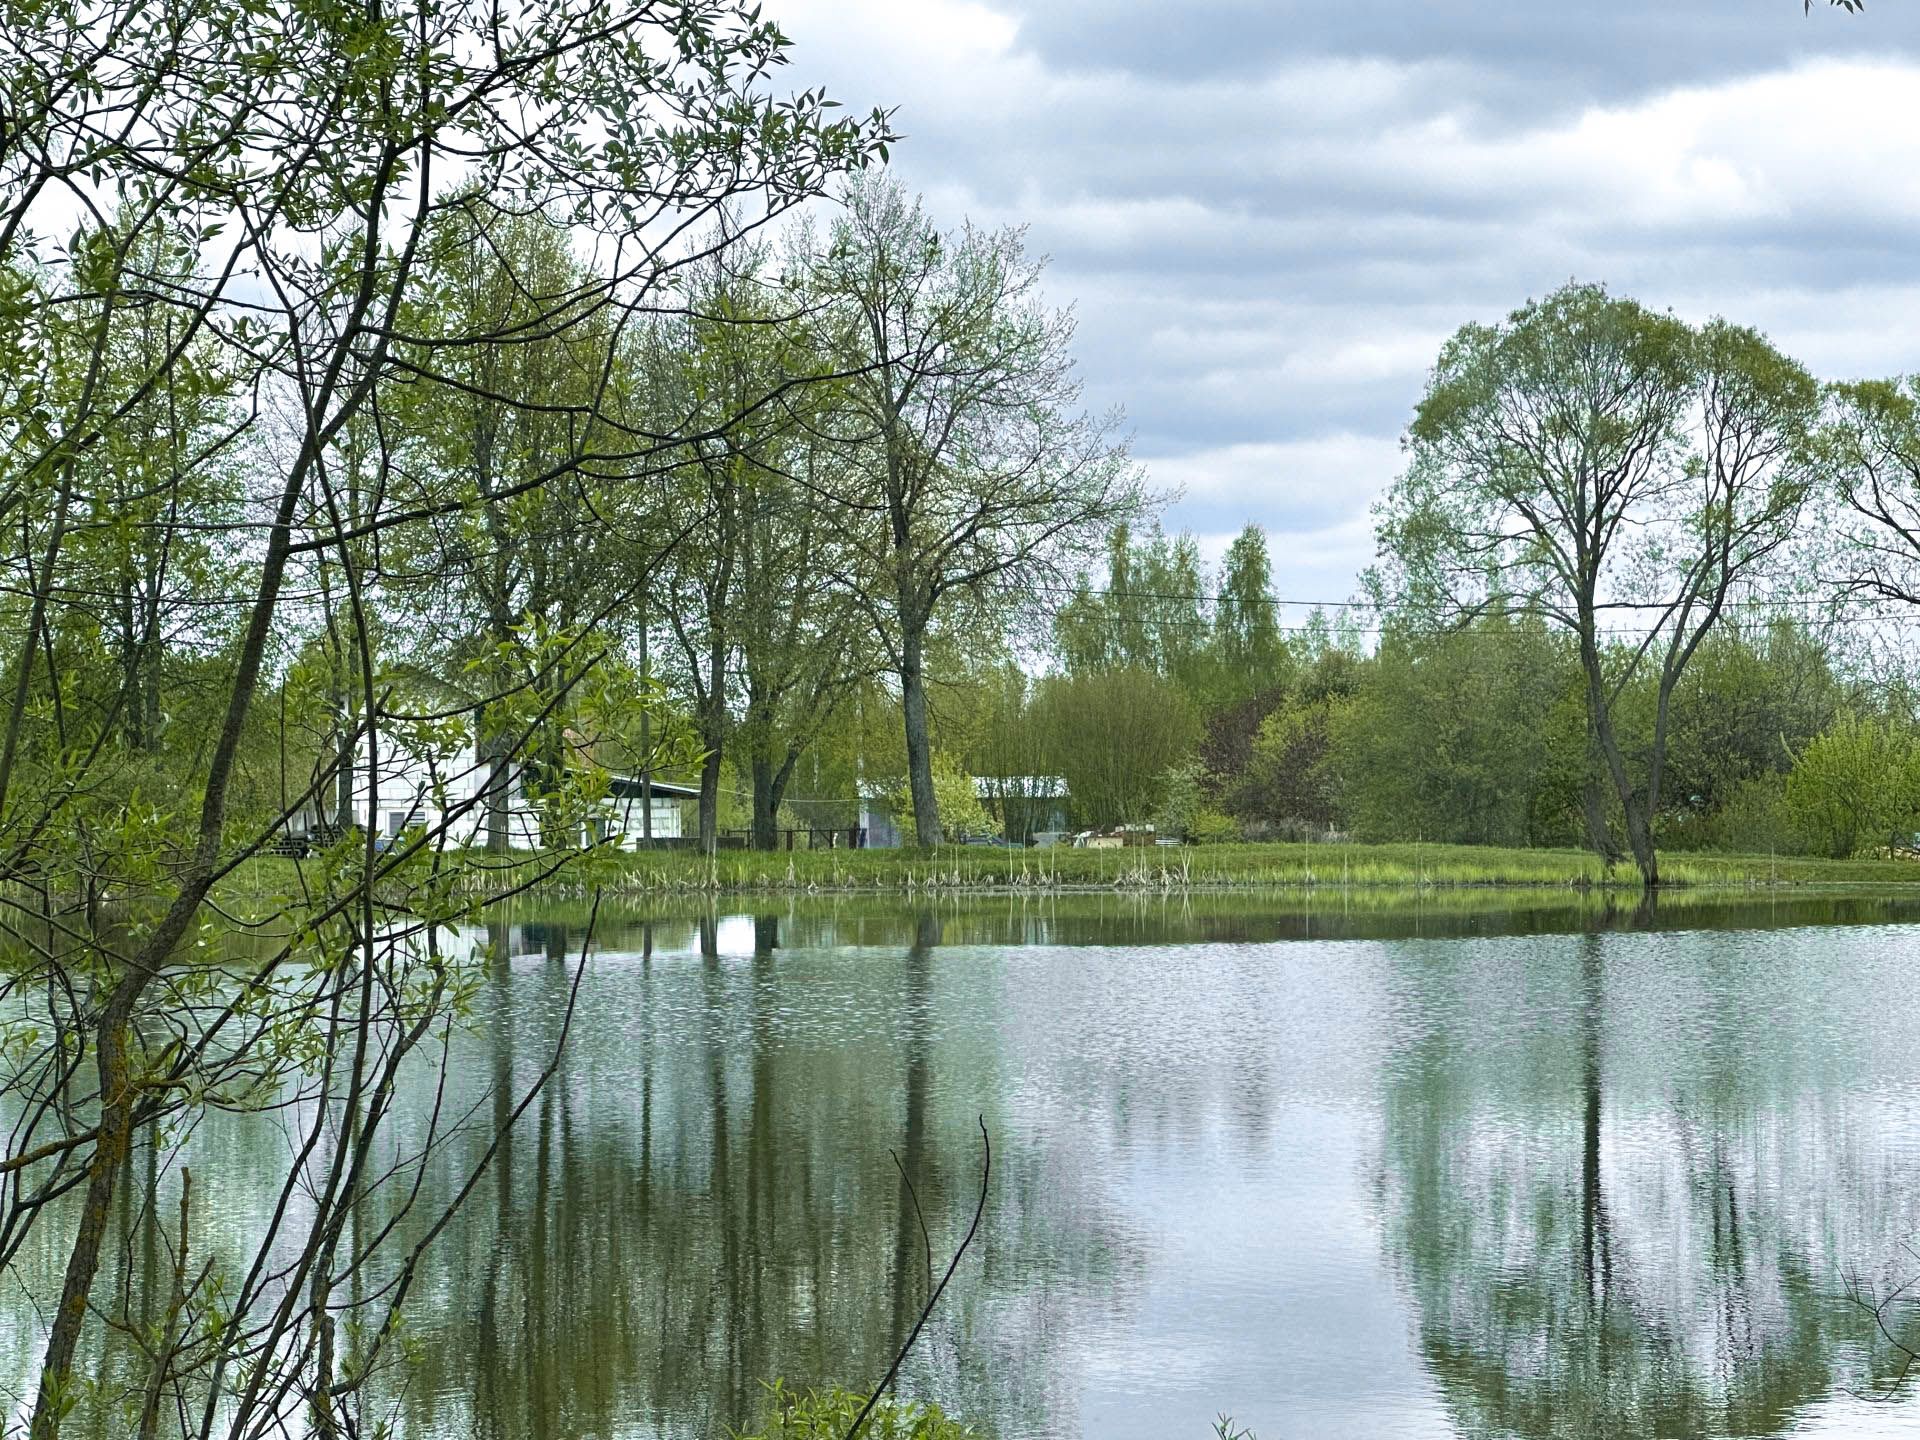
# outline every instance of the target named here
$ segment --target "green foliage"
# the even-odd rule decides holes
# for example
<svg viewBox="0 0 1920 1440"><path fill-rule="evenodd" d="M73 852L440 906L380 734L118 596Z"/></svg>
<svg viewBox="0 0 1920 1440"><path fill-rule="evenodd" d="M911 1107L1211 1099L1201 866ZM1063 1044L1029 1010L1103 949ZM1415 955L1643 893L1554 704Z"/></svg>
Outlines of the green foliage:
<svg viewBox="0 0 1920 1440"><path fill-rule="evenodd" d="M1433 634L1391 632L1363 672L1351 702L1334 713L1330 743L1346 820L1356 837L1375 840L1420 837L1465 843L1527 844L1571 838L1545 796L1559 770L1580 765L1583 736L1555 724L1556 701L1577 689L1577 668L1569 644L1550 634L1540 622L1497 615L1464 628Z"/></svg>
<svg viewBox="0 0 1920 1440"><path fill-rule="evenodd" d="M1578 638L1587 729L1643 878L1658 883L1653 827L1663 798L1671 698L1696 653L1740 597L1789 574L1787 548L1816 477L1811 439L1820 399L1813 377L1753 331L1716 319L1697 329L1592 285L1571 284L1513 312L1502 325L1466 325L1444 346L1410 427L1411 464L1375 511L1382 563L1372 578L1373 590L1396 614L1429 627L1503 607L1538 613ZM1633 745L1625 733L1642 679L1652 684L1652 700Z"/></svg>
<svg viewBox="0 0 1920 1440"><path fill-rule="evenodd" d="M1154 822L1159 833L1177 837L1190 836L1196 821L1206 806L1205 769L1196 758L1166 767L1155 779L1155 786L1159 793L1159 803L1154 815Z"/></svg>
<svg viewBox="0 0 1920 1440"><path fill-rule="evenodd" d="M1895 843L1909 847L1920 824L1920 738L1908 724L1848 712L1801 750L1786 781L1786 805L1793 820L1817 847L1838 859L1853 855L1864 849Z"/></svg>
<svg viewBox="0 0 1920 1440"><path fill-rule="evenodd" d="M888 179L867 175L850 183L826 244L804 253L800 299L812 305L818 353L846 378L819 432L836 450L836 462L817 473L814 493L826 501L843 560L899 686L907 767L926 793L930 770L926 657L929 636L948 625L968 633L1007 624L1008 579L1055 574L1079 545L1142 513L1146 496L1111 416L1090 416L1082 406L1071 351L1073 317L1048 305L1040 290L1042 267L1017 229L939 231L919 203ZM920 844L937 843L948 816L916 816Z"/></svg>
<svg viewBox="0 0 1920 1440"><path fill-rule="evenodd" d="M1067 674L1081 675L1119 668L1146 670L1177 685L1204 711L1285 685L1295 659L1280 631L1270 584L1270 563L1265 532L1250 524L1235 538L1217 575L1203 567L1195 541L1188 533L1169 539L1157 526L1142 539L1123 524L1110 532L1105 587L1097 591L1084 572L1053 620L1053 644Z"/></svg>
<svg viewBox="0 0 1920 1440"><path fill-rule="evenodd" d="M837 1387L794 1392L778 1380L767 1384L767 1416L751 1430L733 1432L733 1440L841 1440L865 1407L868 1397ZM860 1433L872 1440L977 1440L978 1432L946 1416L937 1405L886 1397L873 1407Z"/></svg>
<svg viewBox="0 0 1920 1440"><path fill-rule="evenodd" d="M1193 813L1185 833L1187 842L1198 845L1214 845L1240 843L1244 838L1239 821L1218 809L1203 807Z"/></svg>
<svg viewBox="0 0 1920 1440"><path fill-rule="evenodd" d="M932 755L932 775L935 797L946 833L955 838L996 835L997 827L980 800L975 779L965 771L956 757L948 752L936 749ZM889 799L902 836L911 836L916 831L910 784L903 779L890 794Z"/></svg>
<svg viewBox="0 0 1920 1440"><path fill-rule="evenodd" d="M1236 818L1249 838L1307 838L1335 827L1342 816L1342 775L1334 741L1366 661L1355 651L1334 643L1330 631L1314 648L1311 660L1297 673L1294 686L1247 703L1234 712L1244 728L1237 756L1209 737L1220 808Z"/></svg>
<svg viewBox="0 0 1920 1440"><path fill-rule="evenodd" d="M1099 829L1149 820L1161 803L1161 776L1190 756L1200 732L1193 704L1178 687L1146 670L1129 666L1087 674L1049 677L1040 684L1032 709L1032 722L1041 734L1049 772L1065 778L1077 824Z"/></svg>
<svg viewBox="0 0 1920 1440"><path fill-rule="evenodd" d="M1788 802L1786 773L1771 772L1734 783L1712 811L1698 818L1690 830L1670 831L1669 846L1732 852L1796 855L1818 846L1812 842Z"/></svg>
<svg viewBox="0 0 1920 1440"><path fill-rule="evenodd" d="M1214 614L1213 639L1217 663L1223 675L1223 696L1244 695L1265 690L1281 679L1287 653L1280 636L1271 589L1271 570L1265 534L1257 527L1249 524L1235 537L1223 561L1220 590Z"/></svg>

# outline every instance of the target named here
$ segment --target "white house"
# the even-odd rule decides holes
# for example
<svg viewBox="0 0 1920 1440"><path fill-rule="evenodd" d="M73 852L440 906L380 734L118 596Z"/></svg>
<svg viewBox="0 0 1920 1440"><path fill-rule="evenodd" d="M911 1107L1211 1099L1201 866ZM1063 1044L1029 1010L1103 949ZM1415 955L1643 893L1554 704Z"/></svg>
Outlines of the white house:
<svg viewBox="0 0 1920 1440"><path fill-rule="evenodd" d="M413 827L446 828L448 845L480 847L487 839L489 767L471 742L452 754L423 753L390 735L380 737L378 766L368 766L363 750L352 773L352 822L390 839ZM698 790L675 783L617 774L610 779L610 795L582 827L581 844L597 843L616 836L623 847L643 846L647 839L676 840L682 836L682 800L698 797ZM543 846L543 813L528 793L524 764L509 770L510 799L505 816L508 845L516 850ZM335 820L334 807L322 800L297 817L288 828L296 838L308 838L325 830ZM651 826L645 794L651 790Z"/></svg>

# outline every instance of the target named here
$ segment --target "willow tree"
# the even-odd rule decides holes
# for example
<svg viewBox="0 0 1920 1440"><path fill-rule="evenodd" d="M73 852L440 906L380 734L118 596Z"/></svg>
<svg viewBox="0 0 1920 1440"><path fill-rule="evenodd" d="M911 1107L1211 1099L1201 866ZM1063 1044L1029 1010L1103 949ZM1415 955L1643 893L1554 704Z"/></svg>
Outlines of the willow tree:
<svg viewBox="0 0 1920 1440"><path fill-rule="evenodd" d="M810 479L831 510L845 549L843 580L863 608L899 685L916 841L925 847L942 840L928 723L927 660L930 631L965 605L1003 614L1007 605L1034 607L1035 586L1056 583L1083 548L1142 508L1142 490L1111 419L1084 414L1070 350L1074 329L1071 313L1048 307L1040 292L1041 262L1029 256L1019 230L942 232L895 183L863 176L848 187L844 209L803 278L817 305L820 352L843 378L833 409L818 424L843 458Z"/></svg>
<svg viewBox="0 0 1920 1440"><path fill-rule="evenodd" d="M788 42L751 7L720 0L646 0L625 9L565 0L511 17L478 0L343 8L169 0L61 0L0 10L0 286L0 339L10 362L61 353L59 364L0 386L0 568L19 581L0 616L0 893L12 955L1 981L10 1134L0 1201L0 1262L38 1232L66 1255L29 1426L36 1440L56 1436L96 1368L81 1355L116 1200L136 1136L166 1151L212 1107L256 1105L293 1086L296 1135L269 1217L233 1242L253 1249L218 1289L181 1300L197 1323L151 1350L140 1429L165 1397L194 1412L193 1434L357 1433L356 1397L396 1340L418 1258L445 1218L417 1216L369 1251L345 1237L362 1197L442 1153L444 1132L410 1153L388 1123L408 1054L440 1043L469 976L443 946L444 924L469 910L445 828L382 851L369 830L293 896L266 952L208 967L195 942L215 886L274 838L281 815L239 807L271 677L320 621L310 579L321 555L335 563L369 767L394 730L422 742L445 716L391 714L391 662L376 644L387 543L467 504L464 495L398 493L382 406L398 382L439 388L450 403L473 383L445 358L510 338L486 317L428 335L418 320L426 251L452 179L605 240L593 288L600 307L641 306L684 255L685 226L736 200L776 215L882 144L885 120L834 120L822 96L766 93ZM92 560L75 541L115 433L178 378L198 344L217 346L250 443L240 519L195 513L186 470L169 465L142 479L145 525L219 538L230 567L234 636L207 671L210 719L163 792L108 805L125 752L111 724L65 707L84 677L52 646ZM593 441L502 487L525 496L589 466L643 477L662 437L595 428ZM138 239L161 229L192 238L194 265L151 266ZM372 446L350 509L340 447L363 420ZM514 744L529 745L550 696L518 684ZM344 1282L385 1255L386 1284L354 1292ZM544 660L581 680L580 645ZM311 801L334 777L324 766L288 804ZM37 1025L25 1025L27 993L49 997ZM129 343L135 322L166 338L157 347ZM104 889L125 903L117 914L84 903ZM577 326L593 307L580 303L553 323Z"/></svg>
<svg viewBox="0 0 1920 1440"><path fill-rule="evenodd" d="M1819 446L1823 467L1837 488L1849 518L1839 552L1837 578L1843 589L1858 597L1907 605L1920 605L1920 376L1838 384L1831 389L1826 422L1821 426Z"/></svg>
<svg viewBox="0 0 1920 1440"><path fill-rule="evenodd" d="M1516 311L1501 325L1466 325L1444 347L1409 431L1410 466L1377 508L1378 538L1392 603L1444 622L1495 608L1524 608L1568 629L1577 642L1588 722L1601 767L1624 816L1627 844L1648 888L1659 883L1653 819L1659 808L1674 690L1695 652L1741 596L1766 582L1792 533L1813 475L1809 442L1819 397L1812 377L1753 331L1715 320L1698 329L1591 285L1571 285ZM1653 682L1653 718L1643 739L1627 735L1618 706L1624 691L1644 676Z"/></svg>

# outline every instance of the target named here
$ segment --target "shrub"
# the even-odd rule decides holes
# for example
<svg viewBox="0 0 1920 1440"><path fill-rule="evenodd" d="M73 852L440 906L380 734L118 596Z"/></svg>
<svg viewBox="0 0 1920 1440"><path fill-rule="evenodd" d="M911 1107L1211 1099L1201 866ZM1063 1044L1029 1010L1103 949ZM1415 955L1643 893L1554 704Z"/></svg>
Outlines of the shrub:
<svg viewBox="0 0 1920 1440"><path fill-rule="evenodd" d="M1843 713L1828 730L1808 743L1796 758L1786 786L1786 803L1795 825L1830 855L1842 859L1866 847L1884 844L1895 834L1909 836L1920 822L1920 745L1911 731L1890 721Z"/></svg>
<svg viewBox="0 0 1920 1440"><path fill-rule="evenodd" d="M980 801L974 779L967 774L955 757L937 749L931 757L932 780L943 833L956 839L968 836L998 835L998 828ZM890 798L903 843L912 844L915 833L915 819L909 781L903 780Z"/></svg>
<svg viewBox="0 0 1920 1440"><path fill-rule="evenodd" d="M768 1413L756 1429L737 1433L734 1440L840 1440L866 1403L868 1397L839 1387L793 1392L778 1380L767 1384ZM976 1431L946 1416L936 1405L886 1398L876 1405L861 1432L863 1440L980 1440Z"/></svg>
<svg viewBox="0 0 1920 1440"><path fill-rule="evenodd" d="M1186 838L1190 844L1236 843L1242 839L1242 832L1238 822L1232 817L1218 810L1203 808L1194 813L1187 828Z"/></svg>

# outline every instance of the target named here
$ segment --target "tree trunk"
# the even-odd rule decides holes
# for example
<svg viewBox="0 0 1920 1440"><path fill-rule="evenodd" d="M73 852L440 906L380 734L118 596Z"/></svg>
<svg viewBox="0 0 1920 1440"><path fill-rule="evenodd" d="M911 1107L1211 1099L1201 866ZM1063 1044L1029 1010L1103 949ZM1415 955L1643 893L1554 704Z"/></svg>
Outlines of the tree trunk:
<svg viewBox="0 0 1920 1440"><path fill-rule="evenodd" d="M1644 888L1651 891L1659 886L1657 854L1652 833L1652 818L1646 790L1634 788L1625 798L1626 823L1628 842L1641 873Z"/></svg>
<svg viewBox="0 0 1920 1440"><path fill-rule="evenodd" d="M753 756L753 845L755 849L770 850L778 848L778 814L800 753L798 748L790 742L780 763L776 766L770 753L759 751Z"/></svg>
<svg viewBox="0 0 1920 1440"><path fill-rule="evenodd" d="M484 758L486 767L485 792L485 847L489 854L505 854L509 847L510 775L505 741L497 738L485 743ZM369 824L373 823L375 817L369 815Z"/></svg>
<svg viewBox="0 0 1920 1440"><path fill-rule="evenodd" d="M711 743L702 763L698 807L698 842L702 851L712 853L717 847L717 816L719 784L721 771L721 752L718 743Z"/></svg>
<svg viewBox="0 0 1920 1440"><path fill-rule="evenodd" d="M1622 859L1623 851L1608 821L1600 771L1603 764L1590 728L1586 771L1581 783L1581 804L1589 846L1610 867Z"/></svg>
<svg viewBox="0 0 1920 1440"><path fill-rule="evenodd" d="M711 853L716 849L718 794L722 758L727 726L727 644L721 610L710 601L711 614L708 648L706 658L707 678L702 730L707 752L702 764L699 806L699 843L702 850ZM725 577L723 573L720 593L724 593Z"/></svg>
<svg viewBox="0 0 1920 1440"><path fill-rule="evenodd" d="M770 756L757 746L751 762L753 812L751 826L751 843L754 850L769 851L777 848L778 799L774 789L774 767Z"/></svg>
<svg viewBox="0 0 1920 1440"><path fill-rule="evenodd" d="M915 820L916 844L928 850L942 843L942 830L932 775L924 676L924 622L907 625L903 640L900 672L909 785Z"/></svg>
<svg viewBox="0 0 1920 1440"><path fill-rule="evenodd" d="M355 758L356 754L356 740L344 723L338 741L338 763L335 785L335 807L334 822L343 834L353 823ZM344 715L344 703L339 711Z"/></svg>
<svg viewBox="0 0 1920 1440"><path fill-rule="evenodd" d="M1624 811L1628 845L1641 873L1644 888L1653 889L1659 884L1657 862L1646 790L1632 785L1606 703L1605 682L1596 645L1589 638L1582 636L1582 656L1587 678L1587 700L1591 730Z"/></svg>

